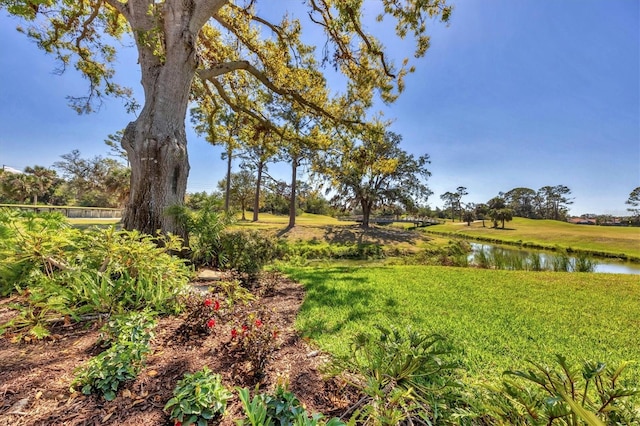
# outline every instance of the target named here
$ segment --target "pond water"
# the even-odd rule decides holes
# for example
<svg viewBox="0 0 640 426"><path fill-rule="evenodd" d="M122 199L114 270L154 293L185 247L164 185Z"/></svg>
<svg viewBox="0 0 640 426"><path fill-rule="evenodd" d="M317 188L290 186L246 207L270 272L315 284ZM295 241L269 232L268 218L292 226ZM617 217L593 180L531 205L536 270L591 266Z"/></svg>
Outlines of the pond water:
<svg viewBox="0 0 640 426"><path fill-rule="evenodd" d="M592 260L595 265L594 272L599 273L639 274L640 274L640 264L627 262L618 261L611 259L594 258ZM470 243L473 252L469 255L469 262L473 263L474 255L481 250L485 252L489 252L493 250L499 250L505 253L517 253L523 255L529 255L536 252L540 257L541 263L545 262L552 258L554 254L549 252L545 252L531 249L524 250L489 244L481 243ZM569 256L571 262L575 262L575 257Z"/></svg>

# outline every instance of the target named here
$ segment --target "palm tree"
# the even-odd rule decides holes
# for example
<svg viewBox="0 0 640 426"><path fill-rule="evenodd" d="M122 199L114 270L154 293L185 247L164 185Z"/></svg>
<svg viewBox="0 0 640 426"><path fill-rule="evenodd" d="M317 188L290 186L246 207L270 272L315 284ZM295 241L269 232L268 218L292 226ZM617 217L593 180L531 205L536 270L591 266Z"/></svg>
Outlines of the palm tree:
<svg viewBox="0 0 640 426"><path fill-rule="evenodd" d="M57 173L53 170L37 165L33 167L25 167L25 174L30 182L27 184L28 188L28 192L33 198L34 205L37 205L38 201L38 196L46 194L55 183L57 178Z"/></svg>
<svg viewBox="0 0 640 426"><path fill-rule="evenodd" d="M502 221L502 229L504 229L506 221L511 221L513 217L513 211L509 208L507 208L504 198L500 197L494 197L487 203L489 211L488 214L492 219L494 228L498 228L498 221Z"/></svg>

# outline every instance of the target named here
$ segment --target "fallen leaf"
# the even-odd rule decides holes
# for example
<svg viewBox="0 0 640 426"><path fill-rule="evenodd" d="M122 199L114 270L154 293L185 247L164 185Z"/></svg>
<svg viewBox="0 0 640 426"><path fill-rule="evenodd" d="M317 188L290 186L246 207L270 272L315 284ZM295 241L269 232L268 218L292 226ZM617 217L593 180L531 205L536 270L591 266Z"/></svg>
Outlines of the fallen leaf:
<svg viewBox="0 0 640 426"><path fill-rule="evenodd" d="M40 399L43 394L43 392L41 391L37 391L35 395L35 399L37 400Z"/></svg>
<svg viewBox="0 0 640 426"><path fill-rule="evenodd" d="M159 374L158 373L156 370L151 370L147 372L147 375L150 377L154 377Z"/></svg>
<svg viewBox="0 0 640 426"><path fill-rule="evenodd" d="M122 397L127 398L132 398L132 394L130 390L128 389L126 389L122 391Z"/></svg>

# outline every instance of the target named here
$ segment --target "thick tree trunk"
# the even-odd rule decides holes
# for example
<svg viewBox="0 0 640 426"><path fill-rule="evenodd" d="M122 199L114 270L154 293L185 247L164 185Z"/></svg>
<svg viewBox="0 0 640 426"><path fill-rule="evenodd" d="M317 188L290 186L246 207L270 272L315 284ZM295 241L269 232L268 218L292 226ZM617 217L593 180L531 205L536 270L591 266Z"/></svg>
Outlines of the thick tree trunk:
<svg viewBox="0 0 640 426"><path fill-rule="evenodd" d="M168 208L184 204L189 167L185 126L185 118L190 89L195 70L194 50L188 42L188 34L183 32L181 41L184 45L184 49L175 49L163 63L150 63L146 68L142 62L142 83L145 90L145 99L144 106L138 118L126 127L122 140L122 146L127 152L131 168L131 188L123 219L124 229L136 229L147 234L170 233L180 236L187 242L187 231L184 224L179 221L176 216L167 213Z"/></svg>
<svg viewBox="0 0 640 426"><path fill-rule="evenodd" d="M291 187L291 191L289 207L289 223L288 228L292 228L295 227L296 217L296 208L297 178L297 174L298 160L295 156L292 160L292 168Z"/></svg>
<svg viewBox="0 0 640 426"><path fill-rule="evenodd" d="M159 232L176 234L186 239L188 234L183 224L167 211L170 206L183 206L189 169L184 122L184 117L172 117L167 114L150 115L145 113L127 127L123 144L126 147L131 165L131 193L125 209L123 224L126 229L136 229L145 233L155 235Z"/></svg>
<svg viewBox="0 0 640 426"><path fill-rule="evenodd" d="M253 217L252 221L257 222L259 217L260 197L260 193L262 174L264 163L260 162L257 168L257 173L256 186L254 202L253 211Z"/></svg>
<svg viewBox="0 0 640 426"><path fill-rule="evenodd" d="M126 229L136 229L147 234L170 233L175 234L187 240L187 231L183 223L167 211L171 206L183 206L189 170L185 124L185 119L191 85L197 66L195 47L197 32L193 19L194 7L185 7L181 2L163 2L164 53L159 54L148 47L146 38L139 39L140 35L152 30L156 24L145 10L142 2L134 3L130 7L130 17L138 49L144 95L144 106L138 118L126 127L121 143L127 153L131 167L131 190L123 218L123 224Z"/></svg>

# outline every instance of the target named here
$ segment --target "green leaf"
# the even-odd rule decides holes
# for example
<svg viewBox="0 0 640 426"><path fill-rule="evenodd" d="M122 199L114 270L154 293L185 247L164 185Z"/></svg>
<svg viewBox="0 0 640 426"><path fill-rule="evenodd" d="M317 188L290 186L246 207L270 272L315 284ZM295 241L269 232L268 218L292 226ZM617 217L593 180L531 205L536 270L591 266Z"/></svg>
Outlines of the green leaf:
<svg viewBox="0 0 640 426"><path fill-rule="evenodd" d="M164 410L168 410L170 408L174 405L178 404L178 402L177 398L174 397L167 401L167 402L165 405Z"/></svg>
<svg viewBox="0 0 640 426"><path fill-rule="evenodd" d="M572 411L585 421L589 426L606 426L604 422L597 418L595 414L588 411L583 407L577 403L572 399L562 392L560 394L567 404L571 407Z"/></svg>

